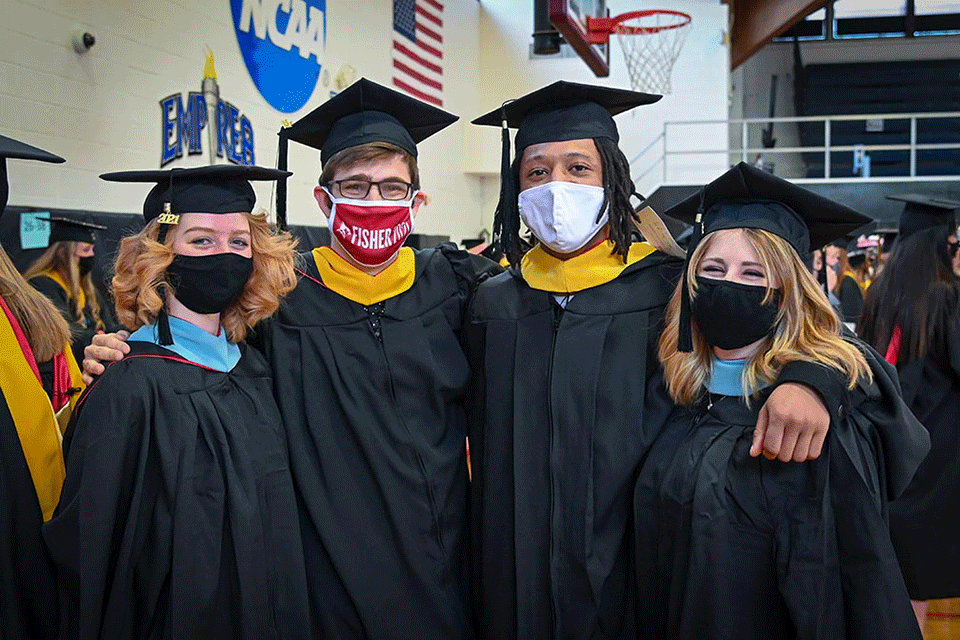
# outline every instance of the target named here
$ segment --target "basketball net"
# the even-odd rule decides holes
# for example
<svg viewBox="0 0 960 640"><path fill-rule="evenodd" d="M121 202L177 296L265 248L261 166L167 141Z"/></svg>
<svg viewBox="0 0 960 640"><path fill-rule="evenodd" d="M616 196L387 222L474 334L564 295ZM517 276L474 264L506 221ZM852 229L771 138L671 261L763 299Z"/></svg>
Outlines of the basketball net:
<svg viewBox="0 0 960 640"><path fill-rule="evenodd" d="M672 70L690 30L691 19L689 15L678 11L666 10L633 11L613 18L590 20L591 29L595 25L604 31L617 34L633 90L651 93L669 94L671 90L671 78Z"/></svg>

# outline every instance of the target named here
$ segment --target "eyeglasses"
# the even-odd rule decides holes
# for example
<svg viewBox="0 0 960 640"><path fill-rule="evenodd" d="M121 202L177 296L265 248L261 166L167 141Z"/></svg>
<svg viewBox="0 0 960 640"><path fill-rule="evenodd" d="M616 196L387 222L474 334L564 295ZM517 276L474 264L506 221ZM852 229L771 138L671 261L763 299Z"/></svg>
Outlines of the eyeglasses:
<svg viewBox="0 0 960 640"><path fill-rule="evenodd" d="M407 199L412 189L412 184L408 182L389 180L377 182L355 179L332 181L341 197L352 199L366 199L372 185L376 185L382 199L395 201Z"/></svg>

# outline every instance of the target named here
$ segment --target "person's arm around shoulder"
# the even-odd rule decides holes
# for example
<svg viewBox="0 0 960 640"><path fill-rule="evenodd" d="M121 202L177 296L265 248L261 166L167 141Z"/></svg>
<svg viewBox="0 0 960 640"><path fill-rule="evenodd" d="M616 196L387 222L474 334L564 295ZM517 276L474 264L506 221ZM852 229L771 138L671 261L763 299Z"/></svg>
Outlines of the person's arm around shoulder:
<svg viewBox="0 0 960 640"><path fill-rule="evenodd" d="M761 408L750 453L754 458L762 454L770 460L777 459L783 462L812 460L819 457L832 420L838 418L842 411L847 395L846 377L839 371L808 362L796 361L784 366L767 400Z"/></svg>
<svg viewBox="0 0 960 640"><path fill-rule="evenodd" d="M120 360L129 352L130 348L126 342L130 334L124 330L113 333L104 333L94 335L90 344L84 348L84 356L82 365L83 380L86 385L90 385L96 376L103 374L106 364Z"/></svg>

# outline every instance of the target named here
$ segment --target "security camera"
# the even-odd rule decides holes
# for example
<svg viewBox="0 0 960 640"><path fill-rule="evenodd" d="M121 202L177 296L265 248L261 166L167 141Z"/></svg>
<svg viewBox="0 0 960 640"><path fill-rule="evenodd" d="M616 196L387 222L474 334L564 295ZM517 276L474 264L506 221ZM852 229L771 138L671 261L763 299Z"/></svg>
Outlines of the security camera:
<svg viewBox="0 0 960 640"><path fill-rule="evenodd" d="M82 54L86 52L94 46L96 42L96 39L94 35L80 27L78 27L72 30L72 41L73 47L78 54Z"/></svg>

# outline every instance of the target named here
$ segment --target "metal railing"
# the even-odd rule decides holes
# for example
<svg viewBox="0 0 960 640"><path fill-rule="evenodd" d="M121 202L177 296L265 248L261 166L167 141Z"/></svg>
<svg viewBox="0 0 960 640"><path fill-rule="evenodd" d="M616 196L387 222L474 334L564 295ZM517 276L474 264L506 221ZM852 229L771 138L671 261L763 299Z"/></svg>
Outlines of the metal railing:
<svg viewBox="0 0 960 640"><path fill-rule="evenodd" d="M730 161L750 161L753 155L816 153L823 153L824 176L813 180L842 182L864 180L957 180L960 175L917 176L917 152L927 150L960 150L960 143L918 143L918 121L937 119L960 118L960 112L897 113L751 118L725 120L665 121L662 131L638 154L630 162L638 187L646 182L648 191L653 191L649 180L659 166L661 169L660 178L665 185L678 182L670 180L671 159L687 156L723 155ZM835 177L831 175L831 154L835 152L871 152L874 151L909 151L909 172L904 176L868 177ZM909 142L894 144L870 144L838 145L832 144L832 123L848 121L878 121L909 120ZM750 126L772 125L776 123L823 123L823 145L775 147L749 147ZM670 148L671 137L677 129L684 127L726 125L726 140L730 140L733 126L740 129L740 146L736 148ZM644 164L642 169L635 169L659 146L660 154Z"/></svg>

